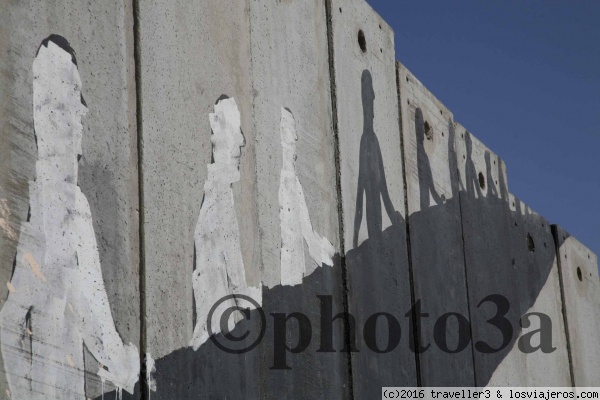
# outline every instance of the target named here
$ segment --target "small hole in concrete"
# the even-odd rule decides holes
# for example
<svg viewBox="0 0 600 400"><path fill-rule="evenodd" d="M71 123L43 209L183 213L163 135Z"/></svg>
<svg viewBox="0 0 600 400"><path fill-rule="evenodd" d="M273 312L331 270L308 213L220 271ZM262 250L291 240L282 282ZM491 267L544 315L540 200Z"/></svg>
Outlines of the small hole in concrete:
<svg viewBox="0 0 600 400"><path fill-rule="evenodd" d="M512 265L515 266L515 260L516 259L512 258Z"/></svg>
<svg viewBox="0 0 600 400"><path fill-rule="evenodd" d="M410 104L410 100L407 100L407 103Z"/></svg>
<svg viewBox="0 0 600 400"><path fill-rule="evenodd" d="M466 159L466 157L467 156L463 155L463 159Z"/></svg>
<svg viewBox="0 0 600 400"><path fill-rule="evenodd" d="M518 225L518 223L516 222L514 222L514 226L517 227Z"/></svg>
<svg viewBox="0 0 600 400"><path fill-rule="evenodd" d="M367 51L367 47L366 40L364 33L362 30L359 30L358 35L358 43L363 53Z"/></svg>
<svg viewBox="0 0 600 400"><path fill-rule="evenodd" d="M544 242L544 248L547 248L547 243Z"/></svg>
<svg viewBox="0 0 600 400"><path fill-rule="evenodd" d="M461 138L464 138L464 134L461 134Z"/></svg>
<svg viewBox="0 0 600 400"><path fill-rule="evenodd" d="M527 242L528 248L530 252L534 252L535 250L535 244L533 239L531 235L528 232L527 237Z"/></svg>
<svg viewBox="0 0 600 400"><path fill-rule="evenodd" d="M515 203L513 201L512 206L515 207Z"/></svg>
<svg viewBox="0 0 600 400"><path fill-rule="evenodd" d="M443 111L441 109L440 111L440 115L443 115Z"/></svg>
<svg viewBox="0 0 600 400"><path fill-rule="evenodd" d="M432 140L433 138L433 132L430 126L426 120L424 123L424 130L427 140Z"/></svg>
<svg viewBox="0 0 600 400"><path fill-rule="evenodd" d="M577 267L577 275L579 280L582 281L582 273L580 267Z"/></svg>
<svg viewBox="0 0 600 400"><path fill-rule="evenodd" d="M482 173L480 172L478 175L479 184L481 189L485 189L485 179Z"/></svg>
<svg viewBox="0 0 600 400"><path fill-rule="evenodd" d="M442 136L444 137L444 132L442 132Z"/></svg>
<svg viewBox="0 0 600 400"><path fill-rule="evenodd" d="M382 48L380 48L380 52L382 53Z"/></svg>
<svg viewBox="0 0 600 400"><path fill-rule="evenodd" d="M496 164L496 160L493 161L494 165Z"/></svg>
<svg viewBox="0 0 600 400"><path fill-rule="evenodd" d="M406 82L409 82L409 79L407 75L406 80Z"/></svg>
<svg viewBox="0 0 600 400"><path fill-rule="evenodd" d="M379 28L382 29L382 25L380 24L379 23Z"/></svg>
<svg viewBox="0 0 600 400"><path fill-rule="evenodd" d="M342 13L342 9L340 6L339 11L341 13Z"/></svg>

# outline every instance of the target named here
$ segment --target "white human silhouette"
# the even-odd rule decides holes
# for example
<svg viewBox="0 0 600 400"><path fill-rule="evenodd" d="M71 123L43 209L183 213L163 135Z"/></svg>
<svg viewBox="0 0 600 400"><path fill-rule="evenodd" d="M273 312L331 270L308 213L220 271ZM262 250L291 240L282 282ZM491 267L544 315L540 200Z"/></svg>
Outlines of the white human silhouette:
<svg viewBox="0 0 600 400"><path fill-rule="evenodd" d="M212 130L211 142L214 163L208 165L208 176L204 186L204 197L195 231L196 266L193 275L193 285L196 307L197 321L190 345L196 350L208 339L210 334L220 333L220 324L213 324L209 333L207 326L207 317L212 306L224 296L242 294L250 297L260 304L262 300L261 287L247 286L244 266L240 246L239 231L231 184L240 180L239 166L241 150L245 143L241 130L239 110L233 97L218 100L214 108L214 113L209 114L210 123ZM232 330L236 322L243 318L236 312L228 322L228 330ZM235 307L237 302L235 298L223 303L224 308Z"/></svg>
<svg viewBox="0 0 600 400"><path fill-rule="evenodd" d="M289 110L282 108L280 130L282 150L282 168L280 176L279 198L280 208L281 244L281 285L296 285L302 283L303 277L313 272L306 270L304 247L304 242L306 242L310 256L319 268L323 264L333 266L332 258L335 253L335 249L328 239L317 234L312 227L303 189L295 171L296 147L297 137L294 117Z"/></svg>
<svg viewBox="0 0 600 400"><path fill-rule="evenodd" d="M30 217L22 225L13 275L8 285L9 295L0 313L1 327L1 349L12 399L84 399L84 344L102 366L97 374L131 393L137 381L140 367L138 349L133 345L123 343L114 325L103 280L89 204L77 184L78 166L83 130L81 119L88 112L81 96L81 81L73 52L64 38L54 35L43 42L33 63L33 113L38 152L35 181L30 182Z"/></svg>

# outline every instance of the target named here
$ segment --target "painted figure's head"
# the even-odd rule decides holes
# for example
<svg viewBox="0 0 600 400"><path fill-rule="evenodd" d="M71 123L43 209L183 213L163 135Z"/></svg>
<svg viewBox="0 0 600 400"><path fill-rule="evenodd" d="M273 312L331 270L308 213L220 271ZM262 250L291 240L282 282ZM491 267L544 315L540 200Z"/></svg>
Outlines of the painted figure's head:
<svg viewBox="0 0 600 400"><path fill-rule="evenodd" d="M88 110L83 99L81 91L81 81L74 52L67 41L63 37L56 35L51 35L43 41L39 48L33 63L33 107L34 125L38 151L38 161L44 163L52 171L46 171L48 176L60 181L76 181L78 155L82 155L82 138L83 132L82 119Z"/></svg>
<svg viewBox="0 0 600 400"><path fill-rule="evenodd" d="M288 108L281 108L281 120L280 129L283 157L283 166L285 170L291 167L296 159L296 142L298 139L296 132L294 116Z"/></svg>
<svg viewBox="0 0 600 400"><path fill-rule="evenodd" d="M364 120L364 124L368 126L372 126L374 117L374 105L375 93L373 88L373 84L372 77L370 71L365 69L362 74L361 81L362 97Z"/></svg>
<svg viewBox="0 0 600 400"><path fill-rule="evenodd" d="M210 122L212 133L211 139L213 155L213 160L215 164L225 164L239 167L241 153L241 149L245 144L245 140L241 130L241 122L240 115L235 99L222 96L217 102L214 107L214 112L209 114Z"/></svg>

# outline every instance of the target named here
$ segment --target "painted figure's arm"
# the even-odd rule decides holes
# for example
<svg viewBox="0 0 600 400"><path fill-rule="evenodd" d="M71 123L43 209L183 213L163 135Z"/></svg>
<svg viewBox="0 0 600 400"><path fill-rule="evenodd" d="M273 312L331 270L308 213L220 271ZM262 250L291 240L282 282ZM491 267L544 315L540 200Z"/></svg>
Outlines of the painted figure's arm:
<svg viewBox="0 0 600 400"><path fill-rule="evenodd" d="M355 211L354 231L353 238L353 248L358 248L358 238L363 216L363 197L365 190L364 183L364 179L368 179L365 173L365 168L367 168L365 162L368 162L364 158L362 149L363 145L361 138L361 150L359 158L359 174L357 186L356 204Z"/></svg>
<svg viewBox="0 0 600 400"><path fill-rule="evenodd" d="M103 280L96 241L89 206L84 194L78 193L74 229L76 240L76 253L78 265L78 280L73 282L72 295L75 299L76 314L80 317L80 328L84 342L98 362L107 367L108 371L100 367L99 375L131 393L138 378L140 366L138 349L132 344L125 345L116 329L111 313L105 286Z"/></svg>
<svg viewBox="0 0 600 400"><path fill-rule="evenodd" d="M391 222L394 224L399 224L401 219L400 213L396 211L392 202L389 194L383 161L381 152L378 145L376 149L378 152L377 156L378 160L378 166L381 176L381 194L385 209Z"/></svg>
<svg viewBox="0 0 600 400"><path fill-rule="evenodd" d="M303 237L307 243L311 257L318 265L325 264L330 266L334 265L332 259L336 251L327 238L321 236L314 231L310 221L310 217L302 187L297 177L295 178L296 186L295 190L296 198L296 205L298 210L300 223Z"/></svg>

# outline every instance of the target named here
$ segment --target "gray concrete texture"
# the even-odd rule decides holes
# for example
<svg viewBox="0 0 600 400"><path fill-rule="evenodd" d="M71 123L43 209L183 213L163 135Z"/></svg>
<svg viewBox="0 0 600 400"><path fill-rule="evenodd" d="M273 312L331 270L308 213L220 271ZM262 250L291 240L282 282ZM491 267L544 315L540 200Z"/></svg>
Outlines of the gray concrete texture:
<svg viewBox="0 0 600 400"><path fill-rule="evenodd" d="M518 309L519 320L512 321L515 329L514 333L516 342L494 372L489 382L490 386L518 385L523 386L570 386L571 382L565 330L562 312L563 308L555 243L550 223L513 195L509 194L508 201L511 219L511 265L506 273L512 276L512 285L516 288L509 300L512 307ZM533 313L542 313L548 316L551 322L552 346L556 349L548 354L543 351L524 353L519 347L518 342L527 339L528 333L541 328L542 320ZM526 319L525 314L534 314ZM520 329L521 325L528 329ZM540 343L537 337L535 343ZM532 325L527 325L528 320Z"/></svg>
<svg viewBox="0 0 600 400"><path fill-rule="evenodd" d="M417 383L415 358L408 345L411 335L409 319L404 316L411 308L410 280L407 255L403 175L395 71L394 38L392 29L363 0L339 1L333 0L330 7L338 143L345 257L348 285L349 311L355 318L357 335L360 340L360 351L352 354L352 365L354 394L356 398L371 398L379 395L381 386L395 385L410 386ZM400 322L401 341L393 351L381 355L365 345L364 329L372 315L383 312L389 313ZM383 329L379 328L376 337L377 348L384 350L391 340Z"/></svg>
<svg viewBox="0 0 600 400"><path fill-rule="evenodd" d="M598 333L600 329L600 280L598 274L597 256L559 226L553 226L558 249L557 254L559 260L560 274L562 281L563 296L567 325L567 332L571 357L573 384L577 386L597 386L600 381L600 361L597 356L600 343L600 337Z"/></svg>
<svg viewBox="0 0 600 400"><path fill-rule="evenodd" d="M37 209L53 209L32 196L39 150L34 132L33 64L40 42L51 34L62 35L76 52L82 94L87 104L77 182L89 206L106 300L96 301L109 309L107 331L115 330L124 345L131 343L143 364L139 383L122 398L304 398L375 398L384 386L569 386L599 386L600 287L596 256L560 228L552 225L509 192L505 162L457 122L449 110L405 67L394 59L394 32L364 0L247 0L239 2L137 0L135 13L131 2L9 1L0 14L0 300L2 321L10 321L16 299L70 298L36 279L52 274L37 252L26 253ZM62 358L59 364L38 349L54 346L30 323L53 317L41 300L22 312L20 348L3 339L15 333L8 322L2 322L2 353L19 362L0 367L0 398L100 398L120 394L124 385L114 385L99 362L92 342L53 349ZM252 294L267 319L263 343L243 355L224 353L207 337L200 340L193 331L205 321L204 311L220 292ZM310 342L300 354L286 353L290 369L274 369L274 313L303 312L312 324ZM526 313L543 313L550 318L553 352L524 353L520 344L544 323L538 315L523 319ZM322 352L320 295L331 295L332 316L346 312L332 322L333 352ZM20 361L41 367L51 377L75 376L77 390L35 382L33 372L21 372ZM260 312L252 306L230 332L236 336L260 329ZM289 320L284 342L290 349L307 339L300 320ZM221 163L219 129L243 140L230 152L231 160ZM225 272L208 266L205 249L227 249L217 255ZM416 329L411 307L416 300L427 316ZM508 302L503 329L488 322ZM225 289L202 277L204 272L226 277ZM436 321L450 312L445 332L438 332ZM399 338L388 334L392 316L398 323ZM299 260L292 269L283 263L288 252ZM411 349L416 341L431 348L417 355ZM217 108L232 104L236 112L219 114ZM470 322L459 330L457 313ZM66 322L65 333L81 328ZM230 210L228 218L220 218L217 210ZM396 343L391 352L376 352ZM440 340L452 351L440 350ZM19 274L33 279L31 286ZM220 331L212 339L228 336Z"/></svg>
<svg viewBox="0 0 600 400"><path fill-rule="evenodd" d="M139 348L139 276L137 138L135 113L136 99L133 56L133 21L131 4L111 1L103 2L59 1L49 2L23 1L3 2L0 14L0 130L0 202L1 206L0 227L0 296L3 305L9 297L7 282L11 281L22 224L27 220L30 203L30 184L36 178L35 167L37 156L32 107L32 65L41 41L51 34L61 34L76 52L82 94L89 110L83 121L83 141L77 181L90 206L104 283L116 329L125 343L132 343ZM85 360L85 393L79 392L72 395L94 397L99 391L98 362L91 357ZM16 365L4 365L0 380L0 398L10 397L4 372L15 371ZM60 370L69 366L65 359L64 365L46 366L48 375L61 374ZM44 342L44 332L33 332L30 340ZM52 398L61 388L46 388L45 398ZM84 351L83 342L80 349L63 349L65 353ZM25 288L14 288L17 293Z"/></svg>
<svg viewBox="0 0 600 400"><path fill-rule="evenodd" d="M403 145L406 173L408 220L410 234L411 262L414 278L415 299L421 301L422 311L428 313L430 317L422 319L422 330L419 334L425 345L432 342L436 321L444 314L454 312L469 316L468 296L465 275L459 190L459 178L453 117L452 113L424 87L422 83L402 64L397 63L397 72ZM421 383L427 386L448 386L455 385L474 386L473 357L471 345L457 353L446 353L433 344L427 351L419 355ZM458 330L448 330L447 341L454 343L458 342Z"/></svg>

